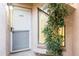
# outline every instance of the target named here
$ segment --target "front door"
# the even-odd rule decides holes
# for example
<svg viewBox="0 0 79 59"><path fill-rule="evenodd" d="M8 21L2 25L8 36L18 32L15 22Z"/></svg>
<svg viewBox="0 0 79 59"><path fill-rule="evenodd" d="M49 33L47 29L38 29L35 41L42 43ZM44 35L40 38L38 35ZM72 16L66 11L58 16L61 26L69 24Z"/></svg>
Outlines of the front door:
<svg viewBox="0 0 79 59"><path fill-rule="evenodd" d="M31 41L30 43L31 37L31 10L29 9L27 9L19 7L13 7L12 18L12 25L11 30L12 28L11 37L11 52L16 52L25 50L30 49L30 45Z"/></svg>

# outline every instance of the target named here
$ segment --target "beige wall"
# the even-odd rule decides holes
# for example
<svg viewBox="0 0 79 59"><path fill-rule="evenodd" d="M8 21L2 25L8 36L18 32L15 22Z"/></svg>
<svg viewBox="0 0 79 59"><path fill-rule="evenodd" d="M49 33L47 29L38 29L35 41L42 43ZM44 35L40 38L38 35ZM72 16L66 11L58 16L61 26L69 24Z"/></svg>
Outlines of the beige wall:
<svg viewBox="0 0 79 59"><path fill-rule="evenodd" d="M73 46L72 45L73 35L72 37L73 31L73 15L69 15L71 16L67 16L65 19L65 45L66 45L64 49L66 50L63 51L63 55L66 56L72 56L73 54L71 53L73 53L72 48Z"/></svg>
<svg viewBox="0 0 79 59"><path fill-rule="evenodd" d="M77 3L76 3L72 5L75 9L74 15L73 26L73 55L78 56L79 56L79 4Z"/></svg>

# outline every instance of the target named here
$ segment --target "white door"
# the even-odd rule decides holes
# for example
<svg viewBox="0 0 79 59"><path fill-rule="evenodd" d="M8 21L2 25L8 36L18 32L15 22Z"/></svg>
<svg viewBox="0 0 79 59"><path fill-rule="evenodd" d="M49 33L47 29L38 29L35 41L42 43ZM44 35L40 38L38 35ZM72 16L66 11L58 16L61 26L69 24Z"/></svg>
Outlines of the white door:
<svg viewBox="0 0 79 59"><path fill-rule="evenodd" d="M30 49L31 41L30 42L31 38L31 10L29 9L22 8L18 7L14 7L13 9L12 22L12 26L11 39L11 52L16 52L25 50Z"/></svg>

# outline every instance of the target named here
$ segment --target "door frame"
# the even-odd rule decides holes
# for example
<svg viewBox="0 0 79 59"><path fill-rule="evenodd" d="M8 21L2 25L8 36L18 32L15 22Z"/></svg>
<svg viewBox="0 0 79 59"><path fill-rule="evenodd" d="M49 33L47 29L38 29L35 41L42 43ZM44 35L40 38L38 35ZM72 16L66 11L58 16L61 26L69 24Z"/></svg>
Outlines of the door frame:
<svg viewBox="0 0 79 59"><path fill-rule="evenodd" d="M14 8L13 10L14 7L26 10L27 9L31 10L31 28L29 32L29 48L26 48L18 50L12 51L12 33L11 29L12 25L11 27L11 21L10 22L10 53L18 52L21 51L31 49L31 43L32 35L31 37L32 29L32 9L30 8L28 8L20 6L15 5L11 5L10 4L11 8L9 6L9 10L10 14L9 12L10 20L13 20L12 18L13 14L13 12Z"/></svg>

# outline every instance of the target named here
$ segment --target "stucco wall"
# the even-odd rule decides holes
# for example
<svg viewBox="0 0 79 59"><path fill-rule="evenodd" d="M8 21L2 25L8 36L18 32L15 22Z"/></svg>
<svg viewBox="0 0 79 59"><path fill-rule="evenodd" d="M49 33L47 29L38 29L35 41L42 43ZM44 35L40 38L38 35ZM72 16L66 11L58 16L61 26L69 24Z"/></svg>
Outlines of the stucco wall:
<svg viewBox="0 0 79 59"><path fill-rule="evenodd" d="M6 49L7 50L6 44L7 38L7 37L6 31L7 33L6 29L7 31L6 25L7 27L7 22L6 13L5 15L6 9L5 8L6 4L4 4L0 3L0 56L5 56L7 53Z"/></svg>
<svg viewBox="0 0 79 59"><path fill-rule="evenodd" d="M66 17L65 20L65 45L64 49L66 50L63 51L63 55L66 56L72 56L73 55L72 52L73 52L72 49L73 46L72 45L73 35L72 37L73 31L73 14L71 15Z"/></svg>
<svg viewBox="0 0 79 59"><path fill-rule="evenodd" d="M79 56L79 3L76 3L74 4L71 5L75 8L74 16L73 25L73 55L75 56Z"/></svg>

